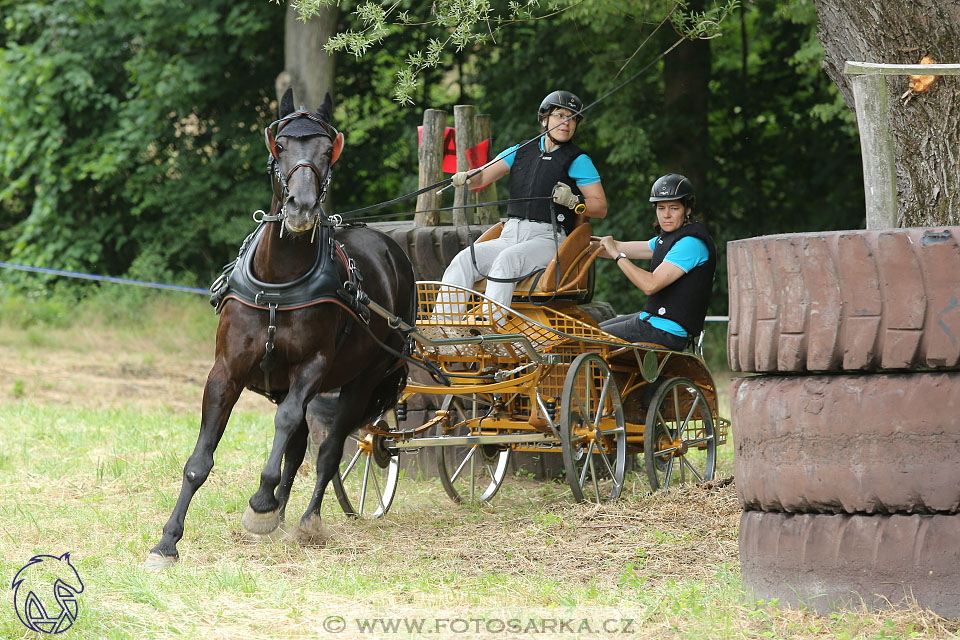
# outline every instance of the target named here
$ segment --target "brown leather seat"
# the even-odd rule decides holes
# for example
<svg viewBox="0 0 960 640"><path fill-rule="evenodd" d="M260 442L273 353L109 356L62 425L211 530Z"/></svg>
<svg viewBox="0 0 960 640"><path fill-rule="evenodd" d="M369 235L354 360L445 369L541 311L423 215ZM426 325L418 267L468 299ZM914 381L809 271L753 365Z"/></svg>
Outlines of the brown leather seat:
<svg viewBox="0 0 960 640"><path fill-rule="evenodd" d="M591 242L592 230L590 223L584 222L577 226L560 245L558 253L550 262L541 274L535 274L517 283L514 293L514 300L525 300L531 298L561 296L566 298L587 296L591 291L591 265L602 250L599 243ZM504 224L500 222L483 233L476 242L481 242L499 237ZM477 291L484 292L486 281L481 280L474 287Z"/></svg>

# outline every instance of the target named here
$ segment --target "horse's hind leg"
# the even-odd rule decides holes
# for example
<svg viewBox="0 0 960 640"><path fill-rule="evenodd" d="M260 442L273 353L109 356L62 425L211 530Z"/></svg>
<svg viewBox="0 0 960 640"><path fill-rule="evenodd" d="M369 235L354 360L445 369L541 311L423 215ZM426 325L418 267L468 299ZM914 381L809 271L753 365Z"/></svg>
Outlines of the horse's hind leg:
<svg viewBox="0 0 960 640"><path fill-rule="evenodd" d="M339 467L343 452L344 444L348 435L358 428L367 416L371 394L370 384L368 380L358 380L341 389L335 418L319 448L317 459L317 480L309 506L301 519L300 529L304 537L309 538L322 535L320 510L325 489L335 473L339 473Z"/></svg>
<svg viewBox="0 0 960 640"><path fill-rule="evenodd" d="M295 477L303 461L305 455L309 430L306 420L304 420L287 445L284 455L283 468L279 484L276 491L276 497L280 507L280 523L284 521L286 507Z"/></svg>
<svg viewBox="0 0 960 640"><path fill-rule="evenodd" d="M286 495L274 493L281 482L281 464L291 442L306 426L305 414L307 402L315 394L315 387L319 385L326 368L327 359L321 356L292 376L296 379L311 381L306 385L292 386L278 408L275 418L275 435L271 452L262 472L260 485L257 491L251 498L242 518L242 524L249 532L262 535L270 533L277 529L281 520L281 496L284 503L289 493L289 488ZM289 472L288 476L291 484L304 452L300 450L297 456L287 458ZM306 447L306 437L304 433L301 444ZM291 463L298 462L296 467Z"/></svg>
<svg viewBox="0 0 960 640"><path fill-rule="evenodd" d="M204 389L201 424L196 445L184 468L182 486L178 499L171 515L164 527L161 540L149 553L146 566L150 568L161 568L174 564L179 557L176 546L183 534L185 516L192 498L208 476L214 463L213 454L222 436L231 411L242 390L241 386L227 375L222 367L215 365L208 378Z"/></svg>

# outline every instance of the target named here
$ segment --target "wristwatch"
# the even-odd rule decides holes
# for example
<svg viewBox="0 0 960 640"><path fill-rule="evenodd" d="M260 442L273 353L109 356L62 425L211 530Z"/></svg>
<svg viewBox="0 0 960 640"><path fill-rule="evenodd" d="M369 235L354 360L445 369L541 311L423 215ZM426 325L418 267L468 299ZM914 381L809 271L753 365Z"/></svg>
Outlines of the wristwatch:
<svg viewBox="0 0 960 640"><path fill-rule="evenodd" d="M624 252L620 252L613 261L617 264L619 260L627 257L625 253Z"/></svg>

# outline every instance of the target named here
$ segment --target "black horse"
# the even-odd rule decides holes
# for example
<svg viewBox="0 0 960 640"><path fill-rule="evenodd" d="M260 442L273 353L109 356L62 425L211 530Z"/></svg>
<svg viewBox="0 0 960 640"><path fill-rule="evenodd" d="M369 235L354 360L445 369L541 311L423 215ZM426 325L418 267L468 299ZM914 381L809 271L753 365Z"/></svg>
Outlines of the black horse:
<svg viewBox="0 0 960 640"><path fill-rule="evenodd" d="M305 456L308 433L305 407L318 393L340 388L336 417L318 451L316 486L299 527L308 533L320 531L320 506L327 484L338 470L345 439L352 431L370 422L395 403L407 376L406 364L397 357L404 347L404 336L390 329L381 317L364 313L363 305L357 303L358 291L412 324L415 305L415 282L411 263L400 247L386 235L364 227L338 228L336 232L321 206L332 168L343 147L343 136L331 124L332 103L329 93L317 112L295 111L291 89L280 99L279 120L266 129L274 194L271 208L258 231L247 240L218 302L221 314L216 340L215 361L204 388L201 424L197 443L185 466L180 494L159 543L151 550L146 565L154 567L170 566L178 560L177 542L182 538L185 514L193 496L206 479L214 463L213 454L223 434L232 409L245 386L264 392L278 403L272 451L263 470L258 491L252 497L242 519L245 529L263 535L279 527L295 475Z"/></svg>

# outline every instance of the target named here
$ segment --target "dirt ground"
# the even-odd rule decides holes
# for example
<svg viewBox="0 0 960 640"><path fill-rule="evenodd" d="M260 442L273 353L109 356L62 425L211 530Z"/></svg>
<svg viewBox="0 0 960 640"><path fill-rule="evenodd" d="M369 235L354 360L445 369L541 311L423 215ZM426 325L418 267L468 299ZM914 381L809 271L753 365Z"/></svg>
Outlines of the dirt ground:
<svg viewBox="0 0 960 640"><path fill-rule="evenodd" d="M150 344L130 345L112 343L107 339L71 331L41 344L30 344L29 333L20 337L6 330L0 341L0 402L27 399L34 402L74 406L81 408L105 408L134 405L144 409L163 408L186 412L199 411L205 381L213 361L212 355L160 349ZM273 404L248 390L242 394L235 411L273 411Z"/></svg>

